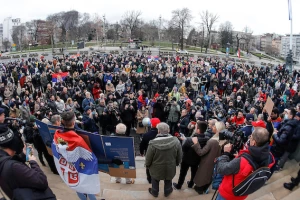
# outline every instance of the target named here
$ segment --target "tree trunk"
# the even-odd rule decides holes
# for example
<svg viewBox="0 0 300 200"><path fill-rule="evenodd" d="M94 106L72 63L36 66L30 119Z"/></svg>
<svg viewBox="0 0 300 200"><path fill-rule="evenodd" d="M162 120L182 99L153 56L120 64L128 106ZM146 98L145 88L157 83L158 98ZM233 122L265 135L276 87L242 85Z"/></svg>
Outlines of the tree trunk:
<svg viewBox="0 0 300 200"><path fill-rule="evenodd" d="M184 34L184 26L182 26L181 33L181 50L183 50L183 46L184 38L183 40Z"/></svg>

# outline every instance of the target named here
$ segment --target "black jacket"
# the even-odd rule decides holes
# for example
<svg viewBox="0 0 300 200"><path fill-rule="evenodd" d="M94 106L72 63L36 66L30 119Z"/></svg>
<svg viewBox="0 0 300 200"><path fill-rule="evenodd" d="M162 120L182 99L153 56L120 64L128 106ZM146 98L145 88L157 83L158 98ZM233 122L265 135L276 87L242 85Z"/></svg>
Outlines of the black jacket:
<svg viewBox="0 0 300 200"><path fill-rule="evenodd" d="M13 197L13 190L17 188L30 188L40 190L46 190L48 187L47 177L46 176L35 161L29 161L30 167L25 164L25 155L22 153L22 157L16 156L11 157L4 151L0 149L0 177L1 175L0 184L1 188L10 199L14 198Z"/></svg>
<svg viewBox="0 0 300 200"><path fill-rule="evenodd" d="M145 155L146 152L149 144L150 140L152 140L157 136L158 132L157 128L151 128L148 132L144 134L142 140L140 144L140 153L141 155Z"/></svg>
<svg viewBox="0 0 300 200"><path fill-rule="evenodd" d="M278 132L278 133L273 135L274 143L273 147L271 148L273 153L275 157L280 157L285 151L289 149L289 145L292 139L294 133L297 128L299 121L295 119L289 119L291 120L287 120L282 126Z"/></svg>
<svg viewBox="0 0 300 200"><path fill-rule="evenodd" d="M200 164L201 157L199 156L198 155L192 147L193 143L194 144L191 137L189 137L183 142L182 149L183 153L182 162L183 162L191 166L198 166L199 162ZM204 147L209 139L208 137L207 137L203 134L197 134L198 141L202 149Z"/></svg>
<svg viewBox="0 0 300 200"><path fill-rule="evenodd" d="M33 144L34 140L33 142L35 130L33 127L35 126L31 123L27 123L26 127L24 129L23 134L25 138L25 143L28 143Z"/></svg>
<svg viewBox="0 0 300 200"><path fill-rule="evenodd" d="M180 118L179 124L180 122L179 129L180 133L184 134L186 137L189 131L187 127L188 127L189 121L189 116L187 115L185 116Z"/></svg>

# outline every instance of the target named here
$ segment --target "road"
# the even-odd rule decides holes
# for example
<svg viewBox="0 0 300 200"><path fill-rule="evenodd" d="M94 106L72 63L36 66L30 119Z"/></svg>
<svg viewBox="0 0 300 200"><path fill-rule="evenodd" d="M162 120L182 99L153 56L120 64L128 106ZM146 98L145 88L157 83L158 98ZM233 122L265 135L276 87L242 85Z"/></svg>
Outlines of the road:
<svg viewBox="0 0 300 200"><path fill-rule="evenodd" d="M278 60L260 59L255 56L251 55L250 56L246 56L241 58L233 57L229 57L231 58L235 58L236 60L240 60L240 59L244 60L249 64L249 61L255 62L255 65L261 65L262 61L264 63L271 63L275 65L282 64L283 64L283 61ZM99 47L95 46L94 45L93 50L90 50L91 47L86 47L83 49L78 50L76 49L65 50L64 53L68 54L70 52L89 51L89 53L94 52L92 51L97 51L109 53L111 51L117 51L121 52L120 48L118 47ZM205 56L217 56L222 58L223 56L225 59L226 55L224 54L220 54L220 52L217 52L217 54L208 54L195 52L191 52L196 56L200 55ZM42 53L48 53L49 55L44 57L47 59L52 59L53 57L52 52L51 54L51 49L47 49L49 50L40 51L32 52L29 53L37 53L39 54L38 59ZM158 55L159 53L159 48L157 47L152 47L144 49L144 51L151 51L153 56L154 55ZM22 60L22 56L21 58L1 59L0 62L2 63L6 63L17 60ZM125 47L123 47L122 51L135 51L139 54L141 54L143 50L139 49L129 49ZM4 53L3 56L8 55L10 56L15 55L29 54L28 52L20 54L9 54L9 51L8 53ZM162 51L172 52L172 48L164 48ZM295 66L296 70L300 69L300 66ZM246 52L244 52L244 55L246 55Z"/></svg>

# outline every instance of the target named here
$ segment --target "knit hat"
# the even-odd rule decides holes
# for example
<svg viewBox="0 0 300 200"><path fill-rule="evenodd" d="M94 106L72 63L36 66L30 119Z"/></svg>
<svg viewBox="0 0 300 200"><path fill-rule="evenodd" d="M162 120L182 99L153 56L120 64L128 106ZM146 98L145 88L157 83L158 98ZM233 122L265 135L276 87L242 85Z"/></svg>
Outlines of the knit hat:
<svg viewBox="0 0 300 200"><path fill-rule="evenodd" d="M36 117L33 115L31 115L30 118L30 122L35 122Z"/></svg>
<svg viewBox="0 0 300 200"><path fill-rule="evenodd" d="M3 108L0 108L0 115L6 112L5 111Z"/></svg>
<svg viewBox="0 0 300 200"><path fill-rule="evenodd" d="M156 128L157 124L161 123L160 122L160 119L158 118L153 118L150 120L152 128Z"/></svg>
<svg viewBox="0 0 300 200"><path fill-rule="evenodd" d="M18 154L20 154L21 153L23 148L24 148L24 144L22 140L18 135L14 134L14 132L10 129L8 128L6 124L0 124L0 147L5 148L9 148L13 150Z"/></svg>

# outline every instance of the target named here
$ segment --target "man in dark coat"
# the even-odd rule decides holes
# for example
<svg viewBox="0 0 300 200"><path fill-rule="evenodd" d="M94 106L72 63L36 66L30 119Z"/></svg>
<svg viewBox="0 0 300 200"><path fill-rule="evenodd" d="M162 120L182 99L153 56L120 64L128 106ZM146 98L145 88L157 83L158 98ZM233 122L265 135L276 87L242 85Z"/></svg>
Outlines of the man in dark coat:
<svg viewBox="0 0 300 200"><path fill-rule="evenodd" d="M140 152L141 156L144 156L146 152L150 141L154 139L157 135L158 131L156 127L160 122L161 121L157 118L152 118L150 121L151 125L151 129L146 133L143 136L142 140L140 144ZM146 170L147 178L148 182L151 183L151 177L148 167Z"/></svg>
<svg viewBox="0 0 300 200"><path fill-rule="evenodd" d="M189 182L188 180L188 187L191 188L195 185L194 184L193 180L196 174L201 157L197 155L193 148L190 147L194 144L193 143L192 138L188 137L190 138L186 138L183 142L182 148L183 154L178 183L173 183L174 188L178 189L182 189L181 188L184 182L186 174L187 174L189 168L191 168L191 177ZM206 142L210 139L204 135L205 132L207 128L207 123L205 122L199 121L197 124L197 128L196 133L197 133L196 137L198 138L198 142L202 149L206 144Z"/></svg>
<svg viewBox="0 0 300 200"><path fill-rule="evenodd" d="M188 137L188 135L189 131L187 127L188 127L189 121L189 116L187 115L187 111L188 110L184 109L182 111L180 120L178 124L179 130L179 132L183 134L187 137Z"/></svg>

